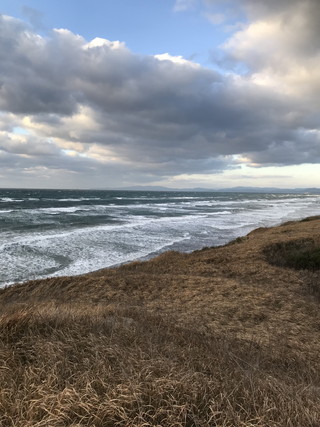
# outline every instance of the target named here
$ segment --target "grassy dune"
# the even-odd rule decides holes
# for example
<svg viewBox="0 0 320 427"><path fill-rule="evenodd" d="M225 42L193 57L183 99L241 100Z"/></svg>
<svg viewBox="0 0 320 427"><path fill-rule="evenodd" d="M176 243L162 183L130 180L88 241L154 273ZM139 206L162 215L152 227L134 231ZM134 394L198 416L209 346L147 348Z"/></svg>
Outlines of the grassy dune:
<svg viewBox="0 0 320 427"><path fill-rule="evenodd" d="M169 252L147 262L138 262L77 277L54 278L26 283L0 290L0 425L5 427L72 426L144 426L320 426L320 221L319 217L267 229L259 229L223 247L205 249L189 254Z"/></svg>

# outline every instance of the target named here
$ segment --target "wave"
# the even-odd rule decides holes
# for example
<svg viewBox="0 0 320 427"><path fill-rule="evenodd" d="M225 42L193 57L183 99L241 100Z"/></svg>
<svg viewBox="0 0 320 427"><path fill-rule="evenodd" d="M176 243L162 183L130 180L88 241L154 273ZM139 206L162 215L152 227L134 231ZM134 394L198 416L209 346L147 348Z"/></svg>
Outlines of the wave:
<svg viewBox="0 0 320 427"><path fill-rule="evenodd" d="M15 199L7 197L2 197L1 199L0 197L0 201L1 203L18 202L22 202L25 200L21 199Z"/></svg>
<svg viewBox="0 0 320 427"><path fill-rule="evenodd" d="M75 202L88 201L101 200L101 198L87 198L84 197L80 198L71 198L53 199L45 199L48 200L52 200L62 202Z"/></svg>
<svg viewBox="0 0 320 427"><path fill-rule="evenodd" d="M40 272L48 272L40 277L48 275L78 274L150 256L170 248L176 250L187 252L207 246L223 244L260 226L272 226L288 220L319 214L320 206L320 196L286 198L249 197L244 200L219 200L213 199L182 197L174 202L169 195L167 199L145 200L137 204L127 203L121 206L113 196L112 205L94 204L64 207L50 207L28 209L10 210L1 210L1 220L7 226L6 213L11 222L22 224L21 230L4 228L0 233L1 240L0 251L0 282L9 283L12 278L16 279L15 271L19 270L23 280L38 277ZM74 218L69 221L70 215L82 215L88 216L103 215L99 224L93 224L94 220L77 224ZM61 255L68 258L69 264L53 261ZM110 215L121 222L108 221ZM37 227L37 219L44 222ZM53 227L42 227L49 222ZM81 199L74 197L75 204ZM24 222L26 227L22 228Z"/></svg>

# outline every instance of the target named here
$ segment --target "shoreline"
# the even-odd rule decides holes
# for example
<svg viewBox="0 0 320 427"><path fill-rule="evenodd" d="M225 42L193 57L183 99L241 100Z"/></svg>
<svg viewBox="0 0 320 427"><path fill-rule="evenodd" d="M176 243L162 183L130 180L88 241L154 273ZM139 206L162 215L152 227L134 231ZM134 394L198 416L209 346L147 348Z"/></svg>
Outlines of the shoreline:
<svg viewBox="0 0 320 427"><path fill-rule="evenodd" d="M306 221L314 219L320 219L320 215L314 215L299 219L286 221L277 223L277 224L265 227L260 227L254 228L245 234L241 234L231 239L225 243L220 245L208 246L188 251L183 251L168 249L161 251L161 250L152 252L148 255L137 258L134 258L131 260L118 263L105 267L100 268L88 272L71 275L51 275L43 277L34 278L28 279L28 278L22 281L14 282L7 283L0 286L0 290L9 287L24 284L30 282L46 280L52 278L60 278L67 277L71 278L73 277L77 278L89 275L94 275L97 273L111 269L116 269L129 264L139 262L147 262L164 254L168 252L176 252L182 254L190 254L201 251L205 249L213 249L226 246L233 242L246 237L249 234L254 232L259 229L264 228L268 229L280 227L288 223L292 223L292 224ZM174 243L169 246L173 246L176 244Z"/></svg>
<svg viewBox="0 0 320 427"><path fill-rule="evenodd" d="M74 193L53 192L51 196L45 190L35 198L36 194L25 194L4 204L16 210L11 214L2 214L0 219L2 232L1 263L1 286L11 286L16 283L48 277L76 276L89 273L106 268L113 268L137 260L148 260L168 250L176 250L183 253L188 253L205 247L219 246L246 234L259 226L275 226L288 219L299 219L319 212L319 196L266 194L255 195L240 193L222 196L217 193L205 197L200 193L186 193L175 195L172 199L168 196L159 197L153 193L146 196L145 193L123 197L115 191L112 196L107 192L96 197L91 193L85 196Z"/></svg>
<svg viewBox="0 0 320 427"><path fill-rule="evenodd" d="M268 228L259 228L223 246L207 248L190 253L166 252L148 261L139 261L78 276L55 277L18 284L0 290L0 376L6 388L0 399L3 410L1 422L18 425L77 425L81 416L81 425L103 427L107 425L134 426L159 425L164 427L196 425L237 425L241 426L288 425L288 420L294 420L291 425L320 425L320 401L318 391L320 387L320 215Z"/></svg>

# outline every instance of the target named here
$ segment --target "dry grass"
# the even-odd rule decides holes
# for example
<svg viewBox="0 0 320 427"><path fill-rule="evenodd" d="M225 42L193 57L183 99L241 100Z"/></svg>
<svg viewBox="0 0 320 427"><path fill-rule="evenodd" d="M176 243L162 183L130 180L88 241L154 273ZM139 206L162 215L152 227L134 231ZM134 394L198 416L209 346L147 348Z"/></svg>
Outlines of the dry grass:
<svg viewBox="0 0 320 427"><path fill-rule="evenodd" d="M320 328L319 301L311 291L310 280L316 281L313 271L301 271L269 262L270 248L290 246L293 241L311 241L317 245L320 237L320 221L315 219L270 229L260 229L228 246L198 251L189 255L170 252L145 263L139 262L74 278L55 278L18 285L0 291L1 314L0 319L0 425L6 427L75 426L144 426L320 426Z"/></svg>
<svg viewBox="0 0 320 427"><path fill-rule="evenodd" d="M268 260L275 265L293 268L299 270L308 270L315 271L320 269L320 246L311 238L304 238L306 239L291 240L287 242L276 242L265 248L264 252L266 255Z"/></svg>

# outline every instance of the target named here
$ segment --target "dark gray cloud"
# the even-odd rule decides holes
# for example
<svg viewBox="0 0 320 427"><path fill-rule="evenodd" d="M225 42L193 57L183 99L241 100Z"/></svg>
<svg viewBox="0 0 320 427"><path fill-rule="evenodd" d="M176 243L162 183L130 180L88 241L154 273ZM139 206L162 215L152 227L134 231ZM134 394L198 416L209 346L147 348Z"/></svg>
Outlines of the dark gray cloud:
<svg viewBox="0 0 320 427"><path fill-rule="evenodd" d="M252 69L247 75L221 74L179 58L143 56L132 53L121 43L97 39L90 43L66 30L53 31L50 37L42 38L21 21L1 16L0 24L0 108L9 120L0 120L0 152L7 167L32 168L39 166L56 170L60 168L76 173L85 172L98 177L113 174L114 179L132 174L139 180L171 176L187 173L218 173L238 165L233 156L249 157L250 161L262 165L283 165L320 162L318 120L315 107L315 91L320 85L314 73L308 81L313 90L304 88L305 80L299 80L300 64L296 63L296 79L294 70L277 63L277 57L266 48L257 53L257 43L261 41L260 27L244 28L231 38L229 45L230 58L249 64ZM237 3L245 6L253 20L265 18L271 26L274 14L286 16L286 28L274 50L288 48L288 56L283 60L292 67L298 57L308 64L318 56L315 4L314 0L298 1L256 2L239 0ZM299 7L301 29L311 22L307 35L302 33L300 47L294 46L297 35L292 32L297 18L295 6ZM28 127L30 135L19 139L13 131L15 126ZM286 81L286 90L281 89L281 81ZM308 41L310 45L307 50L302 48ZM272 84L259 84L264 79Z"/></svg>
<svg viewBox="0 0 320 427"><path fill-rule="evenodd" d="M264 165L287 165L307 163L312 164L320 163L320 133L313 131L306 132L304 131L298 131L293 134L288 133L287 138L283 137L279 143L279 140L272 141L269 145L268 150L258 153L252 153L251 156L252 161Z"/></svg>
<svg viewBox="0 0 320 427"><path fill-rule="evenodd" d="M72 56L73 50L68 38L66 38L66 45L59 43L59 37L55 36L49 41L32 32L30 28L18 20L0 15L0 94L0 109L16 113L28 114L56 112L62 114L71 114L77 109L76 92L68 89L68 80L71 76L67 65L72 63Z"/></svg>

